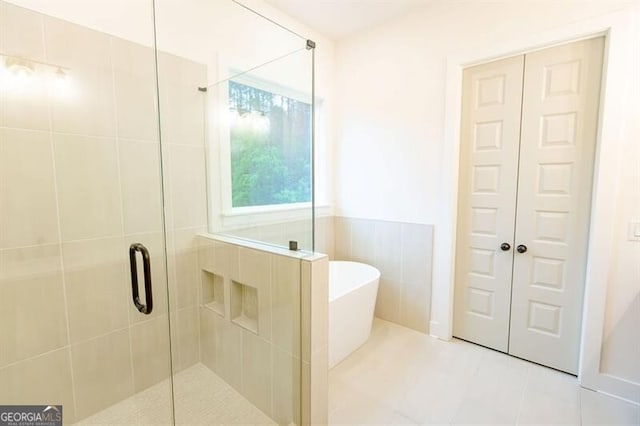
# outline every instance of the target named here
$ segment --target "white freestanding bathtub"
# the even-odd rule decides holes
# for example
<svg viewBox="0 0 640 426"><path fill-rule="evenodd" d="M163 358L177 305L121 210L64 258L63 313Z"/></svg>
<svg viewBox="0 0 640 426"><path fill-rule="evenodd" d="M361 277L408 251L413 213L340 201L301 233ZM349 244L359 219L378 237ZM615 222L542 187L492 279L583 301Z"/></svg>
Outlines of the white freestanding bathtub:
<svg viewBox="0 0 640 426"><path fill-rule="evenodd" d="M329 368L333 367L366 342L370 334L378 289L380 272L372 266L356 262L332 261L329 265Z"/></svg>

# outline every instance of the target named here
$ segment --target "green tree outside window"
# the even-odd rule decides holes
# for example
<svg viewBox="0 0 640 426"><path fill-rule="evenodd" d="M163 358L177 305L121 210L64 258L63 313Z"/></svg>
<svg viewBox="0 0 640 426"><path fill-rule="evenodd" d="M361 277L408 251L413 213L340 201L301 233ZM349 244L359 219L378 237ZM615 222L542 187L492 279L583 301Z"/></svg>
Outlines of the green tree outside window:
<svg viewBox="0 0 640 426"><path fill-rule="evenodd" d="M229 84L229 106L231 117L230 135L232 186L232 207L264 206L306 202L311 201L311 104L232 81Z"/></svg>

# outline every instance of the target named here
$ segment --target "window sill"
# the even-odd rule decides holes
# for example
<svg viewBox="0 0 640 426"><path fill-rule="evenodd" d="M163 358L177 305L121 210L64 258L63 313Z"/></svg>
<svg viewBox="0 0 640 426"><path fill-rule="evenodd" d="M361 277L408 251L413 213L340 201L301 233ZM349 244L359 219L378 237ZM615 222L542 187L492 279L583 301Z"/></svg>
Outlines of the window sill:
<svg viewBox="0 0 640 426"><path fill-rule="evenodd" d="M274 206L265 206L240 208L220 214L221 220L222 230L227 231L233 229L250 227L292 221L311 220L312 216L311 212L312 208L311 203L300 203ZM316 216L324 216L330 214L330 206L325 205L321 206L316 206Z"/></svg>

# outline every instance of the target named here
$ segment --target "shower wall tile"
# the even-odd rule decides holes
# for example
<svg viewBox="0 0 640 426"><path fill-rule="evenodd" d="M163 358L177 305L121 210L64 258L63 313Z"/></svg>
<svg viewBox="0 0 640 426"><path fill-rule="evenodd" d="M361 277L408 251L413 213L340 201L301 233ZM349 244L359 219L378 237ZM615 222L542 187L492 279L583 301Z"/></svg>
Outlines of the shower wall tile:
<svg viewBox="0 0 640 426"><path fill-rule="evenodd" d="M302 261L301 285L303 293L302 302L302 348L303 358L301 368L301 420L303 424L328 424L328 407L328 332L329 320L328 316L329 302L328 290L329 284L329 262L327 256L318 254Z"/></svg>
<svg viewBox="0 0 640 426"><path fill-rule="evenodd" d="M47 60L61 66L85 68L98 68L111 69L112 61L110 52L111 36L74 23L45 15L41 15L44 23L44 35Z"/></svg>
<svg viewBox="0 0 640 426"><path fill-rule="evenodd" d="M362 219L353 219L350 224L351 234L351 259L355 261L372 264L375 264L376 260L376 243L375 222L370 220Z"/></svg>
<svg viewBox="0 0 640 426"><path fill-rule="evenodd" d="M315 233L315 244L314 251L318 253L323 253L328 255L330 259L335 259L335 220L334 216L324 216L316 218Z"/></svg>
<svg viewBox="0 0 640 426"><path fill-rule="evenodd" d="M232 280L258 289L259 299L258 318L268 318L267 322L271 327L271 334L266 333L267 328L259 326L257 334L232 321L229 314L232 301L225 297L225 317L200 302L200 361L243 394L248 400L281 424L301 423L300 403L301 389L301 346L307 344L307 354L311 353L312 338L318 347L313 356L321 356L323 350L326 358L328 317L328 285L318 280L328 281L328 265L326 256L316 256L308 263L300 252L288 254L265 246L264 251L253 245L247 246L238 239L238 244L200 236L198 246L198 266L204 271L218 275L224 279L226 295L230 292ZM315 335L306 329L302 330L300 326L311 327L312 313L314 309ZM269 298L260 298L261 291L270 289ZM327 372L327 361L317 363ZM323 271L317 268L321 261L325 261ZM316 267L312 273L311 262Z"/></svg>
<svg viewBox="0 0 640 426"><path fill-rule="evenodd" d="M152 232L160 232L162 228L162 190L160 176L159 144L154 142L142 142L119 139L119 159L124 227L125 234Z"/></svg>
<svg viewBox="0 0 640 426"><path fill-rule="evenodd" d="M156 84L156 75L155 52L152 48L120 38L111 37L111 48L114 73L117 79L118 75L123 75L133 77L138 77L142 79L147 80L154 85ZM174 75L174 80L182 77ZM155 89L152 98L156 98ZM155 111L154 116L158 114Z"/></svg>
<svg viewBox="0 0 640 426"><path fill-rule="evenodd" d="M258 408L266 413L271 413L271 393L272 379L271 352L272 345L267 341L247 330L242 330L242 384L241 393Z"/></svg>
<svg viewBox="0 0 640 426"><path fill-rule="evenodd" d="M123 243L121 238L111 238L64 243L62 247L65 276L65 280L70 338L72 343L78 342L128 326L128 306L130 298L129 278L126 269L127 254L123 249Z"/></svg>
<svg viewBox="0 0 640 426"><path fill-rule="evenodd" d="M312 399L311 392L311 366L310 361L303 361L301 365L301 422L305 425L312 425L311 416L311 403ZM323 422L322 424L330 424L327 422Z"/></svg>
<svg viewBox="0 0 640 426"><path fill-rule="evenodd" d="M200 338L200 361L206 366L213 371L218 371L218 368L216 364L216 320L220 316L212 310L204 306L200 306L199 326Z"/></svg>
<svg viewBox="0 0 640 426"><path fill-rule="evenodd" d="M160 93L160 110L163 118L161 122L161 128L163 140L173 144L197 146L204 146L204 94L198 90L198 85L194 84L183 86L167 82L161 67L159 70L159 77L160 85L162 89Z"/></svg>
<svg viewBox="0 0 640 426"><path fill-rule="evenodd" d="M199 327L198 308L195 306L179 310L175 314L176 319L174 332L171 332L177 336L175 340L177 344L174 348L178 360L176 371L179 371L189 367L199 362Z"/></svg>
<svg viewBox="0 0 640 426"><path fill-rule="evenodd" d="M172 223L174 229L182 228L207 226L206 183L205 160L204 147L173 145L168 145L166 159L168 164L169 184L168 199L170 203L173 217Z"/></svg>
<svg viewBox="0 0 640 426"><path fill-rule="evenodd" d="M45 80L40 79L29 83L29 90L28 95L23 94L21 90L13 91L7 88L0 87L0 127L30 130L50 131L49 102L48 88Z"/></svg>
<svg viewBox="0 0 640 426"><path fill-rule="evenodd" d="M99 411L133 394L134 389L133 376L131 366L129 329L125 329L73 345L71 351L73 370L73 378L78 418L83 418Z"/></svg>
<svg viewBox="0 0 640 426"><path fill-rule="evenodd" d="M271 418L279 424L301 424L300 419L300 397L301 363L299 359L273 345L271 347L272 353L271 353L273 377L272 382L272 399Z"/></svg>
<svg viewBox="0 0 640 426"><path fill-rule="evenodd" d="M45 55L43 41L42 15L27 9L19 7L3 1L0 5L0 50L5 54L18 57L31 59L43 62L45 61Z"/></svg>
<svg viewBox="0 0 640 426"><path fill-rule="evenodd" d="M57 242L59 238L52 151L50 137L48 133L20 130L0 129L0 201L0 248L20 247L53 243Z"/></svg>
<svg viewBox="0 0 640 426"><path fill-rule="evenodd" d="M52 128L56 132L93 136L116 137L116 118L110 43L111 37L106 34L64 21L44 16L44 29L47 57L47 61L68 69L69 87L62 92L56 102L51 102Z"/></svg>
<svg viewBox="0 0 640 426"><path fill-rule="evenodd" d="M200 267L210 272L218 273L219 275L231 277L239 277L239 247L235 245L220 242L204 238L199 238L198 241L199 259L198 259Z"/></svg>
<svg viewBox="0 0 640 426"><path fill-rule="evenodd" d="M175 115L185 112L169 110L170 105L165 102L161 105L165 178L167 223L169 230L167 245L169 252L169 289L171 297L172 339L174 370L178 371L192 365L201 359L200 339L201 329L198 309L200 274L195 234L206 227L206 190L203 135L193 144L201 146L181 146L173 144L180 141L171 140L171 131L178 132L181 126L191 125ZM184 86L191 80L191 88L181 87L172 92L178 94L188 90L197 93L197 85L187 76L177 73L172 74L169 82L166 67L159 63L159 73L161 73L161 98L166 100L165 93L178 81L185 79ZM224 348L215 346L216 324L211 321L207 323L215 330L206 341L211 358L216 358L216 351ZM239 370L228 366L223 372L229 372L225 377L239 389L241 376L234 373ZM232 365L236 361L228 351L220 356L222 367ZM179 71L180 66L188 68L191 62L172 56L177 67L172 72ZM201 100L196 106L201 109L195 113L203 120L203 105ZM225 330L218 333L227 336L234 336L233 330ZM215 362L206 362L211 367L215 366ZM200 126L199 132L203 132L203 122ZM197 63L194 68L204 68Z"/></svg>
<svg viewBox="0 0 640 426"><path fill-rule="evenodd" d="M302 250L312 251L312 235L313 227L311 217L311 211L309 208L308 215L308 219L304 219L283 224L284 228L287 232L285 234L285 241L283 245L287 248L289 240L293 240L298 241L298 247ZM290 236L286 234L290 232Z"/></svg>
<svg viewBox="0 0 640 426"><path fill-rule="evenodd" d="M207 322L199 320L200 269L195 235L207 226L203 94L196 89L206 84L206 66L167 54L162 65L163 118L167 119L162 166L165 171L161 183L155 55L152 49L102 33L0 2L0 52L60 66L67 72L66 84L47 78L35 79L28 92L19 94L0 89L0 243L0 335L16 344L0 345L0 383L9 383L20 375L35 382L35 372L52 384L23 387L36 395L62 396L66 419L79 420L167 377L170 371L168 347L168 308L170 304L176 371L200 360L200 335ZM128 249L133 242L141 242L151 251L154 309L150 316L139 313L131 303ZM228 367L226 377L240 390L240 369L233 365L241 362L241 331L231 328L216 333L221 323L208 322L214 332L206 334L205 347L220 351L221 365ZM237 250L225 258L223 249L219 257L237 277L238 265ZM219 333L239 342L228 349L214 343ZM165 252L161 184L165 184L167 241ZM43 372L48 356L54 371ZM74 413L73 394L79 411ZM22 404L28 395L18 395Z"/></svg>
<svg viewBox="0 0 640 426"><path fill-rule="evenodd" d="M329 313L329 260L325 257L320 257L313 262L311 266L311 342L312 363L313 361L313 354L328 347Z"/></svg>
<svg viewBox="0 0 640 426"><path fill-rule="evenodd" d="M162 51L158 51L158 70L161 79L167 79L167 83L170 83L176 86L187 87L201 87L207 85L207 66L169 53Z"/></svg>
<svg viewBox="0 0 640 426"><path fill-rule="evenodd" d="M401 308L398 323L426 334L429 332L429 326L431 306L430 300L431 292L431 286L415 286L411 283L405 283L402 287L402 291L400 304Z"/></svg>
<svg viewBox="0 0 640 426"><path fill-rule="evenodd" d="M336 260L347 260L351 258L352 246L351 235L351 222L349 219L342 217L335 217L334 222L334 255Z"/></svg>
<svg viewBox="0 0 640 426"><path fill-rule="evenodd" d="M160 108L162 117L161 126L163 140L172 144L204 146L204 110L205 94L197 88L207 86L207 70L205 66L161 51L158 58L158 80L160 84Z"/></svg>
<svg viewBox="0 0 640 426"><path fill-rule="evenodd" d="M298 248L301 250L311 251L312 241L312 231L311 210L308 208L308 219L302 219L279 223L271 223L267 224L235 229L225 232L226 235L230 235L241 238L258 241L268 244L284 247L288 247L290 241L294 241L298 242ZM316 240L316 247L321 243Z"/></svg>
<svg viewBox="0 0 640 426"><path fill-rule="evenodd" d="M236 280L243 285L247 285L256 289L258 298L258 332L261 337L265 339L271 340L272 330L272 315L277 313L275 303L272 299L273 295L272 288L274 261L274 256L267 253L256 250L241 247L238 252L239 258L239 274ZM235 280L236 278L232 276L230 278Z"/></svg>
<svg viewBox="0 0 640 426"><path fill-rule="evenodd" d="M369 263L381 271L381 276L376 304L375 315L379 317L428 334L430 315L431 299L433 243L433 226L429 225L340 217L336 217L334 227L335 259Z"/></svg>
<svg viewBox="0 0 640 426"><path fill-rule="evenodd" d="M54 132L82 135L109 137L116 137L115 110L112 75L109 69L95 68L72 68L67 78L73 83L69 89L59 89L61 93L55 102L51 102L52 128ZM74 101L65 101L64 97Z"/></svg>
<svg viewBox="0 0 640 426"><path fill-rule="evenodd" d="M403 281L417 286L420 282L424 281L425 277L430 277L432 273L432 269L433 247L432 243L433 239L433 227L413 224L402 224L402 273Z"/></svg>
<svg viewBox="0 0 640 426"><path fill-rule="evenodd" d="M301 265L299 259L282 256L273 256L273 280L271 292L272 296L272 340L275 345L296 357L300 359L300 317L301 313L300 298Z"/></svg>
<svg viewBox="0 0 640 426"><path fill-rule="evenodd" d="M288 241L296 239L289 231L288 233L287 224L283 223L276 223L262 226L252 227L251 230L253 232L245 235L250 238L252 237L261 241L272 244L284 246L288 246Z"/></svg>
<svg viewBox="0 0 640 426"><path fill-rule="evenodd" d="M381 276L379 283L378 294L376 301L375 314L378 317L396 323L400 323L400 311L405 307L401 307L402 293L402 284L399 282L387 279Z"/></svg>
<svg viewBox="0 0 640 426"><path fill-rule="evenodd" d="M22 405L26 403L38 405L60 404L64 406L63 410L65 422L72 423L76 420L74 405L69 347L66 347L0 369L0 400L3 404L12 405Z"/></svg>
<svg viewBox="0 0 640 426"><path fill-rule="evenodd" d="M200 275L198 267L198 262L197 241L196 236L198 229L194 229L178 230L173 232L173 239L175 270L175 276L170 276L171 279L175 279L175 294L174 305L179 309L198 306L198 293L200 285Z"/></svg>
<svg viewBox="0 0 640 426"><path fill-rule="evenodd" d="M136 392L143 390L169 377L171 373L168 330L168 318L166 314L156 318L136 324L131 327L131 350L133 366L134 390Z"/></svg>
<svg viewBox="0 0 640 426"><path fill-rule="evenodd" d="M229 384L241 393L242 389L242 328L218 316L214 317L215 329L215 348L216 352L215 356L217 369L215 372Z"/></svg>
<svg viewBox="0 0 640 426"><path fill-rule="evenodd" d="M49 245L0 251L0 326L3 343L0 347L0 367L23 359L47 352L67 345L67 327L66 323L64 294L59 247L55 245Z"/></svg>
<svg viewBox="0 0 640 426"><path fill-rule="evenodd" d="M154 141L158 140L159 121L158 114L155 57L154 51L147 47L117 38L112 38L111 47L113 62L115 93L117 108L117 127L118 137L122 138Z"/></svg>
<svg viewBox="0 0 640 426"><path fill-rule="evenodd" d="M432 277L433 239L433 227L411 224L402 224L402 239L403 243L402 252L402 269L403 285L401 306L403 307L401 314L400 323L424 333L428 334L431 308L431 297L432 283L430 279L425 281L426 277Z"/></svg>
<svg viewBox="0 0 640 426"><path fill-rule="evenodd" d="M329 370L328 361L328 345L312 355L310 367L310 420L311 424L328 424L328 374Z"/></svg>
<svg viewBox="0 0 640 426"><path fill-rule="evenodd" d="M62 239L64 241L122 235L121 199L120 195L117 151L115 139L93 138L78 136L54 134L55 155Z"/></svg>
<svg viewBox="0 0 640 426"><path fill-rule="evenodd" d="M272 255L266 252L248 248L239 247L239 274L237 279L244 284L251 286L255 288L259 288L264 286L268 288L266 283L270 283L272 270Z"/></svg>
<svg viewBox="0 0 640 426"><path fill-rule="evenodd" d="M375 258L374 263L380 271L383 278L390 280L398 281L402 280L401 269L401 261L402 255L401 248L401 224L396 222L384 222L380 221L375 224L375 243L374 247L375 253Z"/></svg>
<svg viewBox="0 0 640 426"><path fill-rule="evenodd" d="M206 361L210 367L215 366L216 351L224 348L214 345L218 333L234 336L233 330L218 331L217 324L212 321L206 322L214 332L207 334L204 351L200 348L203 325L200 320L201 269L199 261L197 234L206 230L207 222L207 205L204 130L204 94L196 89L206 84L206 66L180 57L159 52L158 74L160 105L165 212L167 232L169 309L170 307L172 354L174 371L180 371L206 358L201 355L208 351L211 362ZM118 130L137 138L154 138L157 132L156 115L151 112L156 110L155 88L148 84L157 82L153 59L149 60L136 46L114 45L118 55L124 55L124 59L115 58L117 98L130 99L132 107L138 104L138 110L129 112L125 109L117 112L130 115ZM220 355L220 365L232 365L236 361L231 354ZM239 389L241 377L229 368L228 378ZM130 90L126 88L137 83L140 87ZM123 92L119 93L118 84L122 84ZM135 119L135 114L144 114L139 119Z"/></svg>

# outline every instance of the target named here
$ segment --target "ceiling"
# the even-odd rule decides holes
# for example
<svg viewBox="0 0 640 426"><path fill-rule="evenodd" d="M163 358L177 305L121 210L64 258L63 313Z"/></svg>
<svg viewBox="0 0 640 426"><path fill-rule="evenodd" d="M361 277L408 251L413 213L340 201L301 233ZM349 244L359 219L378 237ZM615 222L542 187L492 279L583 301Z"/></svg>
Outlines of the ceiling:
<svg viewBox="0 0 640 426"><path fill-rule="evenodd" d="M426 4L432 0L264 0L268 3L324 35L337 40L351 35L412 11Z"/></svg>

